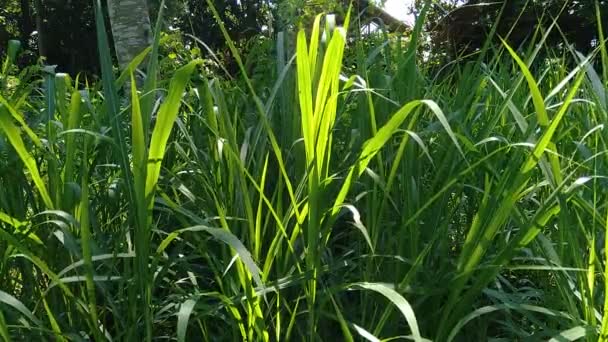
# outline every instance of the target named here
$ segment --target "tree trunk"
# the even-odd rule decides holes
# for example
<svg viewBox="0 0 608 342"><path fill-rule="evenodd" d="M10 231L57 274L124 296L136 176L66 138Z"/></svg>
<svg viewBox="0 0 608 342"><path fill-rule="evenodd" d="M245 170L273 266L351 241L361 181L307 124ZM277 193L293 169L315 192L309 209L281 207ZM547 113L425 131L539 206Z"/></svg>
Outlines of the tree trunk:
<svg viewBox="0 0 608 342"><path fill-rule="evenodd" d="M148 9L146 0L107 0L108 6L108 12L110 19L114 44L119 64L122 70L143 50L152 43L151 29Z"/></svg>
<svg viewBox="0 0 608 342"><path fill-rule="evenodd" d="M25 49L29 49L29 42L31 34L34 29L31 17L31 11L30 0L21 0L20 2L21 12L21 16L19 20L20 32L20 37L23 45Z"/></svg>
<svg viewBox="0 0 608 342"><path fill-rule="evenodd" d="M46 28L44 22L44 7L41 0L34 0L34 4L36 12L36 21L37 39L39 55L41 57L47 57L46 40Z"/></svg>

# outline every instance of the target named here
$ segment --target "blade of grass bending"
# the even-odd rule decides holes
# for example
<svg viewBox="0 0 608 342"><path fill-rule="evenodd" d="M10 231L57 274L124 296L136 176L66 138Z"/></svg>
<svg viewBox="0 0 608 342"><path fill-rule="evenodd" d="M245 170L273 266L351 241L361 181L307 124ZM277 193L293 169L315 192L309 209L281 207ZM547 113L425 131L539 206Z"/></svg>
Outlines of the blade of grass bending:
<svg viewBox="0 0 608 342"><path fill-rule="evenodd" d="M353 183L365 170L371 160L388 141L392 135L400 129L400 126L414 109L423 104L433 111L436 116L441 117L445 117L434 101L426 100L416 100L408 103L395 113L387 123L379 129L377 134L365 142L359 158L356 164L352 166L333 205L332 216L335 216L339 211ZM444 127L452 139L456 139L449 126L444 125ZM456 141L454 141L459 151L463 153Z"/></svg>
<svg viewBox="0 0 608 342"><path fill-rule="evenodd" d="M12 117L8 112L4 106L0 104L0 129L2 129L8 138L11 144L28 170L37 189L47 209L54 209L54 206L45 184L41 177L35 160L27 150L21 137L19 129L14 124L12 121Z"/></svg>
<svg viewBox="0 0 608 342"><path fill-rule="evenodd" d="M20 301L16 298L10 294L0 290L0 302L11 307L20 313L29 320L37 326L41 326L41 323L39 319L35 317L31 310L30 310Z"/></svg>
<svg viewBox="0 0 608 342"><path fill-rule="evenodd" d="M151 139L147 164L144 171L143 165L138 165L140 174L135 175L141 179L133 180L138 184L133 186L132 201L136 211L136 218L138 223L136 231L136 263L140 277L140 289L146 292L145 301L147 335L151 340L151 317L149 312L151 296L151 285L148 279L148 262L150 233L149 222L152 218L146 215L151 212L154 201L154 191L160 175L161 164L165 154L165 149L176 118L180 108L182 95L196 66L200 64L201 60L196 60L177 70L170 83L168 95L159 110L157 120ZM133 117L135 128L133 132L136 144L134 152L139 159L136 164L142 163L145 155L144 144L145 139L142 114L139 105L134 82L132 82L132 95L134 100ZM139 184L142 179L145 171L145 184Z"/></svg>
<svg viewBox="0 0 608 342"><path fill-rule="evenodd" d="M157 254L161 254L169 245L169 244L183 233L188 232L204 232L208 233L217 239L225 243L233 249L235 250L256 283L257 287L264 288L263 282L261 280L261 272L259 268L255 263L250 253L238 238L227 230L219 228L215 228L201 225L180 229L168 235L159 245L156 251Z"/></svg>
<svg viewBox="0 0 608 342"><path fill-rule="evenodd" d="M188 299L181 304L177 316L177 342L186 342L186 335L190 316L196 304L197 300L193 299Z"/></svg>
<svg viewBox="0 0 608 342"><path fill-rule="evenodd" d="M131 72L133 72L143 63L145 59L152 50L152 46L149 46L141 52L128 64L115 81L115 85L117 89L122 87L129 78ZM161 43L167 40L166 38L160 40Z"/></svg>
<svg viewBox="0 0 608 342"><path fill-rule="evenodd" d="M556 130L573 100L586 74L582 71L577 77L574 83L562 105L556 114L550 125L547 125L546 129L543 135L536 145L531 156L528 159L521 169L521 173L527 173L538 164L541 156L548 147L552 152L556 152L555 144L551 141ZM549 153L549 158L557 158L556 153ZM561 171L558 170L560 176L558 185L564 180L561 176ZM583 65L588 63L590 59L587 59L580 64Z"/></svg>
<svg viewBox="0 0 608 342"><path fill-rule="evenodd" d="M506 41L501 38L502 43L520 68L528 84L531 94L533 103L537 117L538 122L541 127L546 130L549 126L550 120L547 113L544 100L537 83L534 77L529 70L525 62L522 61L514 50L510 47ZM552 153L548 155L555 183L556 184L560 184L563 180L559 158L556 154ZM553 152L557 152L555 144L548 140L546 146ZM544 151L544 146L541 152Z"/></svg>
<svg viewBox="0 0 608 342"><path fill-rule="evenodd" d="M532 65L532 64L543 47L550 34L557 24L557 19L556 17L542 35L538 42L536 40L537 35L539 34L540 26L535 30L530 43L530 48L534 47L535 48L530 52L525 55L529 56L527 60L527 65ZM499 112L501 114L496 117L495 121L498 121L503 114L507 109L510 102L526 78L523 72L517 79L511 89ZM523 6L518 16L518 20L521 18L529 1ZM499 19L495 24L493 28L492 36L496 35L496 29L500 21ZM478 65L481 65L484 55L480 54L478 61ZM501 16L507 5L506 1L502 6L500 13ZM487 39L485 44L490 47L491 39ZM564 2L564 4L560 10L560 14L565 8L567 2ZM513 27L506 36L508 37L513 30ZM488 130L484 136L490 134ZM494 125L488 125L488 127L494 127Z"/></svg>
<svg viewBox="0 0 608 342"><path fill-rule="evenodd" d="M0 240L4 240L9 244L15 247L16 250L40 269L44 273L54 282L58 283L58 286L63 290L67 297L73 298L74 296L67 286L63 284L58 276L53 272L51 270L45 262L33 253L15 237L1 228L0 229Z"/></svg>
<svg viewBox="0 0 608 342"><path fill-rule="evenodd" d="M4 222L13 227L17 232L21 233L25 233L22 228L27 226L28 224L26 222L22 222L10 216L5 213L0 211L0 221ZM37 244L42 245L43 245L43 243L40 239L34 232L30 231L31 232L27 232L27 237Z"/></svg>
<svg viewBox="0 0 608 342"><path fill-rule="evenodd" d="M370 342L381 342L381 340L368 331L361 327L355 324L351 324L355 330L361 337ZM351 340L352 342L352 337Z"/></svg>
<svg viewBox="0 0 608 342"><path fill-rule="evenodd" d="M543 307L533 305L505 303L506 304L500 304L482 307L470 313L461 319L452 330L446 341L449 342L453 341L462 328L471 321L481 316L493 313L494 312L499 311L518 310L516 309L535 312L550 316L569 318L572 318L560 312L547 309Z"/></svg>
<svg viewBox="0 0 608 342"><path fill-rule="evenodd" d="M423 342L425 339L421 336L416 317L414 312L409 302L399 293L385 284L377 283L354 283L347 287L351 289L357 289L357 288L374 291L384 296L396 306L406 320L410 328L414 342Z"/></svg>
<svg viewBox="0 0 608 342"><path fill-rule="evenodd" d="M41 148L43 147L41 140L38 137L28 125L25 121L22 114L21 114L4 98L0 94L0 104L5 106L5 107L11 115L15 121L17 121L22 129L25 131L28 136L32 141L36 147Z"/></svg>
<svg viewBox="0 0 608 342"><path fill-rule="evenodd" d="M578 326L562 331L557 335L548 340L548 342L555 342L574 341L578 341L585 337L589 334L594 337L595 328L588 326Z"/></svg>
<svg viewBox="0 0 608 342"><path fill-rule="evenodd" d="M166 145L181 105L181 99L184 91L196 66L201 64L202 60L194 60L176 71L170 83L168 95L159 110L156 124L153 131L150 143L149 150L145 191L145 195L149 209L153 204L153 193L160 175L161 164L165 154Z"/></svg>

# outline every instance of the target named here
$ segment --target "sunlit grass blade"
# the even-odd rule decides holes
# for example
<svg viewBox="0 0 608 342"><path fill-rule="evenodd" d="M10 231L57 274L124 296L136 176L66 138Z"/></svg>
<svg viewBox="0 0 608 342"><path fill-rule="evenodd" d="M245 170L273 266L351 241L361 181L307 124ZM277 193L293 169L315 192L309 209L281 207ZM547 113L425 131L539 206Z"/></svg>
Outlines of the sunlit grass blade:
<svg viewBox="0 0 608 342"><path fill-rule="evenodd" d="M66 138L66 157L62 177L64 187L63 191L64 197L62 201L64 210L70 210L75 203L73 191L70 191L70 186L75 182L75 163L77 151L76 144L76 138L75 134L68 134ZM69 114L67 121L66 131L71 131L80 127L81 119L81 103L82 99L79 91L74 91L71 97L71 101L68 114Z"/></svg>
<svg viewBox="0 0 608 342"><path fill-rule="evenodd" d="M535 111L536 112L537 120L542 129L548 129L550 121L546 108L546 105L537 83L534 77L530 72L526 64L519 57L511 47L502 39L503 44L512 57L516 62L520 68L528 84L532 98ZM554 154L549 154L548 157L550 161L552 173L556 184L560 184L563 180L559 157ZM548 141L546 146L552 151L556 152L556 145L552 142Z"/></svg>
<svg viewBox="0 0 608 342"><path fill-rule="evenodd" d="M395 113L385 125L379 129L377 134L365 143L356 164L350 170L334 203L332 211L333 215L337 214L340 208L352 186L353 182L363 173L372 159L389 140L393 134L397 132L402 124L414 109L423 104L429 107L438 117L444 117L438 106L434 102L427 100L417 100L408 103ZM449 126L446 126L449 135L454 136ZM460 151L459 145L456 145Z"/></svg>
<svg viewBox="0 0 608 342"><path fill-rule="evenodd" d="M169 92L159 110L157 119L150 142L148 160L145 191L146 199L150 206L153 202L153 192L160 176L161 164L165 155L167 142L180 109L183 93L190 79L190 76L202 61L196 60L177 70L171 81L169 88Z"/></svg>
<svg viewBox="0 0 608 342"><path fill-rule="evenodd" d="M53 209L54 205L48 191L45 183L41 177L35 160L28 151L21 137L19 129L14 124L12 121L12 117L3 105L0 105L0 127L23 162L29 173L47 209Z"/></svg>
<svg viewBox="0 0 608 342"><path fill-rule="evenodd" d="M0 211L0 221L6 223L14 228L17 232L25 234L27 229L28 223L20 221ZM27 237L39 245L43 245L42 240L33 232L27 233Z"/></svg>

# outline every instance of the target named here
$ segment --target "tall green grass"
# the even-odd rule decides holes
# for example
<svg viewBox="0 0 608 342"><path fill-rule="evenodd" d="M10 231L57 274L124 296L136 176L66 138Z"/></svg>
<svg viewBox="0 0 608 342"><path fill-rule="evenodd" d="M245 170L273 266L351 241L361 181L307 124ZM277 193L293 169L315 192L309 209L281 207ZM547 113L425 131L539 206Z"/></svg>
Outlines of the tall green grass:
<svg viewBox="0 0 608 342"><path fill-rule="evenodd" d="M600 43L591 55L548 47L544 41L559 26L539 27L526 46L512 47L492 30L488 41L475 57L456 61L438 70L420 55L426 4L410 36L398 37L381 30L365 37L356 34L361 18L349 12L342 27L336 27L334 17L319 14L310 30L279 33L270 53L276 63L261 74L248 75L246 66L260 56L242 56L213 9L241 75L230 80L207 70L200 59L191 61L168 76L158 70L161 18L156 27L155 43L115 76L100 7L96 1L102 80L99 85L48 70L37 81L21 87L14 65L16 50L3 61L0 77L0 336L1 340L206 340L289 341L293 340L442 341L501 340L605 340L608 325L606 317L606 141L608 56L600 24ZM146 78L140 90L134 75L147 59Z"/></svg>

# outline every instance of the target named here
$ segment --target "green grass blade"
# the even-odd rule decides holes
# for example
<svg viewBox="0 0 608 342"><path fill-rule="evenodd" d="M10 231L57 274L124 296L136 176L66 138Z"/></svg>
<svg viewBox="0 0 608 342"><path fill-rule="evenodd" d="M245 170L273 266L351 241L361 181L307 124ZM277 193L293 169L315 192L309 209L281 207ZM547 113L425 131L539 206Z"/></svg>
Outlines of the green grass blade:
<svg viewBox="0 0 608 342"><path fill-rule="evenodd" d="M66 157L64 166L62 179L64 184L63 210L70 210L74 201L72 192L69 188L71 183L75 181L74 173L76 154L77 154L76 143L76 138L74 134L68 134L66 138ZM72 94L68 120L67 121L66 131L71 131L78 128L80 126L81 118L81 103L82 101L80 91L74 91Z"/></svg>
<svg viewBox="0 0 608 342"><path fill-rule="evenodd" d="M551 142L552 138L571 104L584 78L585 74L581 72L575 81L562 105L551 122L551 124L547 126L545 131L541 138L536 145L531 156L528 159L526 163L522 166L521 172L525 174L534 168L547 148L549 148L555 152L555 144ZM549 156L557 159L557 157L552 152ZM583 62L583 63L587 63L588 60ZM561 175L559 179L561 180Z"/></svg>
<svg viewBox="0 0 608 342"><path fill-rule="evenodd" d="M423 342L424 340L421 335L416 317L411 305L405 298L392 288L385 284L375 283L356 283L349 286L352 289L362 289L374 291L384 296L397 307L407 322L412 334L413 340L417 342Z"/></svg>
<svg viewBox="0 0 608 342"><path fill-rule="evenodd" d="M349 173L344 182L336 199L332 210L334 215L338 213L354 181L364 172L371 160L389 140L393 134L399 130L400 126L414 109L423 104L433 111L440 120L459 151L463 154L457 142L455 135L451 130L447 122L442 122L446 119L438 106L433 101L425 100L416 100L408 103L395 113L385 125L379 129L376 135L367 141L365 143L357 163L350 169Z"/></svg>
<svg viewBox="0 0 608 342"><path fill-rule="evenodd" d="M0 221L6 223L14 228L20 233L26 233L23 228L26 228L28 224L26 222L22 222L10 216L5 213L0 211ZM27 237L37 244L42 245L44 244L40 238L33 232L28 232Z"/></svg>
<svg viewBox="0 0 608 342"><path fill-rule="evenodd" d="M177 317L178 317L177 324L177 342L186 342L186 335L190 317L191 314L197 301L193 299L188 299L181 304Z"/></svg>
<svg viewBox="0 0 608 342"><path fill-rule="evenodd" d="M40 320L34 316L33 312L26 307L23 303L13 296L1 290L0 291L0 302L13 308L16 310L33 323L38 326L42 326Z"/></svg>
<svg viewBox="0 0 608 342"><path fill-rule="evenodd" d="M215 238L223 242L232 248L238 255L256 283L258 287L263 288L263 283L261 279L261 272L252 257L251 254L237 237L225 229L209 227L207 226L200 225L196 226L180 229L168 235L158 246L156 253L160 254L168 247L170 243L181 235L186 232L205 232L211 235Z"/></svg>
<svg viewBox="0 0 608 342"><path fill-rule="evenodd" d="M302 121L301 125L303 132L304 143L306 152L306 160L309 161L313 159L314 123L312 88L312 65L309 57L305 32L301 29L298 33L297 44L297 75L299 100L301 116Z"/></svg>
<svg viewBox="0 0 608 342"><path fill-rule="evenodd" d="M86 161L82 168L82 190L80 206L80 228L82 253L85 271L88 306L92 327L94 327L93 334L96 340L101 341L101 334L98 328L98 318L96 296L96 289L94 279L94 269L92 259L92 254L91 250L92 238L90 228L89 198L88 169ZM84 160L88 160L87 144L85 140L84 153Z"/></svg>
<svg viewBox="0 0 608 342"><path fill-rule="evenodd" d="M590 327L586 326L578 326L562 331L557 335L548 340L548 342L555 342L574 341L578 341L582 339L592 333L594 329Z"/></svg>
<svg viewBox="0 0 608 342"><path fill-rule="evenodd" d="M12 121L12 117L3 105L0 105L0 128L5 133L13 147L23 162L25 166L30 173L30 175L47 209L53 209L54 205L48 192L45 183L41 177L35 160L28 151L21 137L19 129L14 124Z"/></svg>
<svg viewBox="0 0 608 342"><path fill-rule="evenodd" d="M181 105L181 100L185 89L195 68L203 62L199 60L195 60L176 71L171 81L167 97L164 101L159 110L156 124L153 131L150 143L146 178L145 195L149 208L153 202L153 194L160 175L161 164L165 154L166 145Z"/></svg>
<svg viewBox="0 0 608 342"><path fill-rule="evenodd" d="M11 342L12 340L9 334L8 328L5 320L4 315L0 309L0 337L6 342Z"/></svg>

